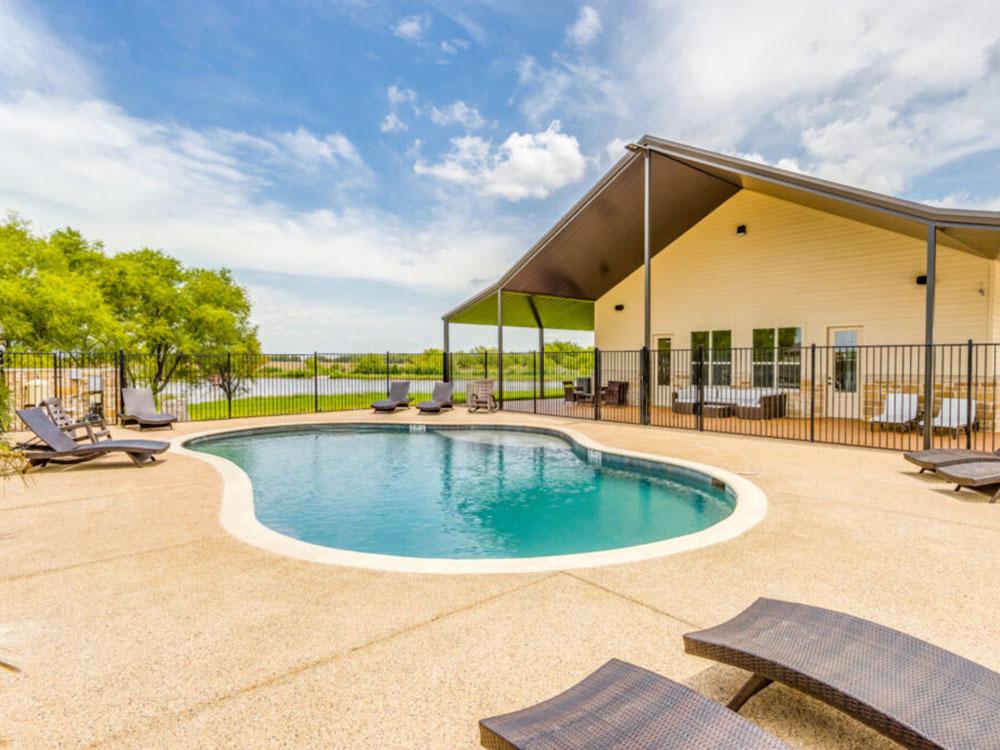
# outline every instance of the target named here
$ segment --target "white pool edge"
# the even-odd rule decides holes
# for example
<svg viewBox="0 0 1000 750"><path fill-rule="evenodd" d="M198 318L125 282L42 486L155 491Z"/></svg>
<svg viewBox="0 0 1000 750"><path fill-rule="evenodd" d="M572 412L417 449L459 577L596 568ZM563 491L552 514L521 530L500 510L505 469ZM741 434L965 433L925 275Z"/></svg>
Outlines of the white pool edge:
<svg viewBox="0 0 1000 750"><path fill-rule="evenodd" d="M728 517L704 530L661 541L603 551L527 558L461 559L405 557L343 550L298 540L275 531L260 523L255 515L251 480L241 468L227 459L186 448L184 444L200 438L258 430L267 431L269 427L249 428L229 427L174 437L171 441L170 453L186 456L208 463L219 473L224 484L219 522L228 533L246 543L271 552L309 562L391 572L434 574L496 574L529 573L588 568L637 562L699 549L730 540L744 533L762 521L768 511L766 494L751 481L734 473L709 465L681 459L608 447L564 425L539 425L528 423L484 423L482 429L522 428L561 433L584 448L614 455L688 468L725 483L736 494L734 510ZM372 423L308 421L274 425L275 428L306 427L329 424L341 427L368 426ZM436 424L428 421L407 424Z"/></svg>

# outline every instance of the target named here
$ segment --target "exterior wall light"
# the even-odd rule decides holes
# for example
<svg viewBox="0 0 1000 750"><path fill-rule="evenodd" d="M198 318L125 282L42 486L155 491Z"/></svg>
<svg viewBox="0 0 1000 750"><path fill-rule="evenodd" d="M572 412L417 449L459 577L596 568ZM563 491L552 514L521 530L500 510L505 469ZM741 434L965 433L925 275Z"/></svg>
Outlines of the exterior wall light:
<svg viewBox="0 0 1000 750"><path fill-rule="evenodd" d="M624 304L619 303L614 306L614 310L618 312L619 312L623 311L625 307Z"/></svg>
<svg viewBox="0 0 1000 750"><path fill-rule="evenodd" d="M742 224L737 226L736 231L737 236L747 236L747 229L746 225Z"/></svg>
<svg viewBox="0 0 1000 750"><path fill-rule="evenodd" d="M917 285L923 285L923 286L927 285L927 275L918 275L915 280Z"/></svg>

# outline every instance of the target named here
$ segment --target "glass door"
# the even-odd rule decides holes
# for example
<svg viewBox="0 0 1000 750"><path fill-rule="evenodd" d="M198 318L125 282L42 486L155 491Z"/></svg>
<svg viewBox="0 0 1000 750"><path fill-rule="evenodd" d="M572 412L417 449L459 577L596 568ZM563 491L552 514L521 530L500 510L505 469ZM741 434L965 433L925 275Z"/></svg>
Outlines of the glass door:
<svg viewBox="0 0 1000 750"><path fill-rule="evenodd" d="M654 383L653 405L664 406L671 404L673 384L672 335L658 335L654 337L655 354L652 364Z"/></svg>
<svg viewBox="0 0 1000 750"><path fill-rule="evenodd" d="M861 341L861 327L838 327L828 329L829 356L827 366L827 383L828 415L837 418L857 419L861 418L860 407L860 386L861 380L859 348Z"/></svg>

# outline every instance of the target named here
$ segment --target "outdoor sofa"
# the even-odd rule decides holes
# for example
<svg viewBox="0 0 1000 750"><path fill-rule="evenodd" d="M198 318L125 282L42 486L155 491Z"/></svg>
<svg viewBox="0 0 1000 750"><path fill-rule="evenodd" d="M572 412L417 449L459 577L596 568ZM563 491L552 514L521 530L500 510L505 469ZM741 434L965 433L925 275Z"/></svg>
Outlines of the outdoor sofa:
<svg viewBox="0 0 1000 750"><path fill-rule="evenodd" d="M703 409L706 416L724 417L733 416L742 419L760 420L784 417L786 413L787 394L772 388L745 388L713 385L703 387L702 404L712 409ZM699 386L687 386L674 392L672 396L672 409L675 414L695 414L699 396Z"/></svg>
<svg viewBox="0 0 1000 750"><path fill-rule="evenodd" d="M453 405L452 401L453 383L449 382L439 382L435 384L432 394L431 399L418 403L417 408L422 413L439 413L444 409L452 409Z"/></svg>
<svg viewBox="0 0 1000 750"><path fill-rule="evenodd" d="M395 381L390 384L389 392L387 398L374 402L371 406L375 412L393 412L398 408L408 408L410 399L408 395L410 381Z"/></svg>
<svg viewBox="0 0 1000 750"><path fill-rule="evenodd" d="M106 440L87 443L78 443L55 424L40 406L17 411L18 416L46 447L44 448L33 447L23 450L24 455L32 466L44 466L49 463L72 463L93 460L109 453L123 452L138 466L155 460L155 455L161 454L169 448L169 443L160 441L140 440Z"/></svg>
<svg viewBox="0 0 1000 750"><path fill-rule="evenodd" d="M725 624L684 635L685 652L749 671L753 675L725 708L654 674L622 662L611 661L582 682L550 700L513 713L480 721L481 743L488 748L546 750L561 748L728 748L783 747L761 729L731 721L746 701L773 682L780 682L840 710L906 747L957 750L1000 747L1000 674L971 661L902 632L848 614L791 602L761 598Z"/></svg>
<svg viewBox="0 0 1000 750"><path fill-rule="evenodd" d="M175 415L159 412L155 405L152 391L148 389L128 388L122 388L121 392L124 406L122 417L122 424L134 423L138 425L141 430L147 428L172 428L172 423L178 420Z"/></svg>

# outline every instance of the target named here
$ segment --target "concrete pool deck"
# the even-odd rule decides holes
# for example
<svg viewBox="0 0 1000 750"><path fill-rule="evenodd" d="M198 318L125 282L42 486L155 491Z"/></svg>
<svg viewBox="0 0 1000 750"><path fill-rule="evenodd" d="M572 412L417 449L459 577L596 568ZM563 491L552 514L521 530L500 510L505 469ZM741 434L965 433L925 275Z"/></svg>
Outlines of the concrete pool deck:
<svg viewBox="0 0 1000 750"><path fill-rule="evenodd" d="M546 573L447 576L381 572L309 563L260 550L231 537L218 522L223 483L212 467L198 459L174 454L143 470L120 458L107 458L68 469L46 469L0 486L0 646L17 653L22 673L0 672L0 738L17 747L319 746L345 748L476 748L478 718L536 702L569 686L614 656L684 682L716 699L726 699L741 685L744 673L683 654L681 634L725 620L762 595L849 611L910 633L1000 670L1000 612L994 603L1000 576L1000 508L976 492L957 493L932 475L922 477L896 453L512 414L468 415L464 410L421 420L411 411L374 417L356 412L180 425L162 438L218 428L301 422L377 420L566 425L607 446L711 464L752 479L768 496L768 516L745 534L719 545L630 564ZM856 722L778 685L753 698L741 712L796 748L894 747Z"/></svg>

